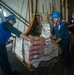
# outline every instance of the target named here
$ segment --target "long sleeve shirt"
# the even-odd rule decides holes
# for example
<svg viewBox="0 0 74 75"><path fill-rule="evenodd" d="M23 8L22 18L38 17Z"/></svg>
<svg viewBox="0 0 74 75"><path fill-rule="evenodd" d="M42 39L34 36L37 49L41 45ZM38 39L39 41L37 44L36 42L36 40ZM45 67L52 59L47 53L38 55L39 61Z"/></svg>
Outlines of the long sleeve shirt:
<svg viewBox="0 0 74 75"><path fill-rule="evenodd" d="M52 35L56 34L57 38L61 38L61 39L69 37L69 33L68 26L66 22L61 20L59 23L60 24L55 25L57 24L54 25L51 33L52 33Z"/></svg>
<svg viewBox="0 0 74 75"><path fill-rule="evenodd" d="M11 23L7 22L3 22L2 25L5 30L10 32L14 34L19 37L20 37L20 35L22 32L15 28Z"/></svg>

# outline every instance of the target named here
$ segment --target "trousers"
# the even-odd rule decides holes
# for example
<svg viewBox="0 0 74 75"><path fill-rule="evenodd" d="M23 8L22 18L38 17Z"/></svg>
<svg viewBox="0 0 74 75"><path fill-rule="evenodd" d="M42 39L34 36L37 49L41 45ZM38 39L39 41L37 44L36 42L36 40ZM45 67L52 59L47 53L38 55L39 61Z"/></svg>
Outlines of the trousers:
<svg viewBox="0 0 74 75"><path fill-rule="evenodd" d="M2 70L4 74L5 75L10 75L11 71L12 72L10 64L8 58L7 49L5 44L0 44L0 65Z"/></svg>
<svg viewBox="0 0 74 75"><path fill-rule="evenodd" d="M67 38L66 38L62 40L61 41L59 44L61 46L63 59L66 61L68 60L70 55L69 51L70 45L70 37L69 37Z"/></svg>

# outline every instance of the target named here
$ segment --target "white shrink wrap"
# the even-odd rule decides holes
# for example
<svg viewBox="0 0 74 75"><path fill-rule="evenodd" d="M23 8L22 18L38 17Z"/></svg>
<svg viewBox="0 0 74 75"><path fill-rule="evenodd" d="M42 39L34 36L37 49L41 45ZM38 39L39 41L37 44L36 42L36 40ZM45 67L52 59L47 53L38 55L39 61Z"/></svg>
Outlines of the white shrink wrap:
<svg viewBox="0 0 74 75"><path fill-rule="evenodd" d="M23 58L22 53L22 41L24 41L20 38L16 38L16 42L15 49L15 53L22 58Z"/></svg>
<svg viewBox="0 0 74 75"><path fill-rule="evenodd" d="M41 35L40 36L45 38L49 38L51 34L50 30L50 26L48 22L46 22L42 24L42 28Z"/></svg>
<svg viewBox="0 0 74 75"><path fill-rule="evenodd" d="M17 38L16 42L15 53L18 54L19 56L25 60L26 63L31 64L35 67L37 67L39 63L42 61L47 61L47 60L51 60L53 58L58 56L58 45L55 46L55 47L52 46L52 42L51 42L51 39L45 39L46 38L36 37L35 36L33 37L32 35L31 37L29 36L29 37L35 41L32 43L31 42L24 39L24 40L23 39L19 39ZM22 54L22 48L24 50L24 53ZM22 47L22 42L24 46L24 48ZM23 56L25 57L23 58ZM24 43L23 42L24 42ZM24 55L23 55L24 54Z"/></svg>

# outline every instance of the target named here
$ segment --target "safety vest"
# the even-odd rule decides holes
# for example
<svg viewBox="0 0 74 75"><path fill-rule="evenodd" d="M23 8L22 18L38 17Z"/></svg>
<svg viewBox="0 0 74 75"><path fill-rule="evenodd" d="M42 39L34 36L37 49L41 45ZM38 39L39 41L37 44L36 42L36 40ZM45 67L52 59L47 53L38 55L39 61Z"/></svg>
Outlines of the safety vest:
<svg viewBox="0 0 74 75"><path fill-rule="evenodd" d="M0 44L6 44L7 41L11 35L11 32L7 31L2 27L2 23L0 23Z"/></svg>
<svg viewBox="0 0 74 75"><path fill-rule="evenodd" d="M63 25L66 25L66 22L61 20L58 25L54 24L54 27L55 33L57 37L57 39L60 35L60 30ZM69 31L67 27L65 35L63 39L66 38L67 38L71 35L69 35Z"/></svg>

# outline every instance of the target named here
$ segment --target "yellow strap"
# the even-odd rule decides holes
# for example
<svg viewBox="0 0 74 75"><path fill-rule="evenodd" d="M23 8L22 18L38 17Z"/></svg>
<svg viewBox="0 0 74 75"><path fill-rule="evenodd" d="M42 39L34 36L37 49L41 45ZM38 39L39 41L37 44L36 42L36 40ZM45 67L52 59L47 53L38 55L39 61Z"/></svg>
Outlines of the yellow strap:
<svg viewBox="0 0 74 75"><path fill-rule="evenodd" d="M34 21L33 19L30 23L30 24L28 28L24 34L27 35L30 31L33 25Z"/></svg>

